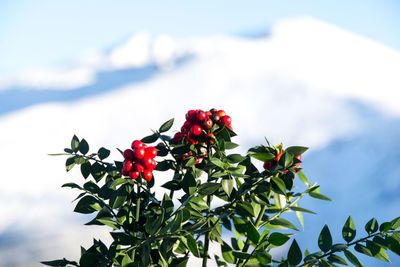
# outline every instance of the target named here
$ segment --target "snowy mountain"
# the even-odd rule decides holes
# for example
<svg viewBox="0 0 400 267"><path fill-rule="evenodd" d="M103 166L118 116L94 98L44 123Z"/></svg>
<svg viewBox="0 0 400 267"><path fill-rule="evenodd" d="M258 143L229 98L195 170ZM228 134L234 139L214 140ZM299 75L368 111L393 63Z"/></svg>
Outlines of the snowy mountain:
<svg viewBox="0 0 400 267"><path fill-rule="evenodd" d="M70 202L77 193L59 187L65 182L80 181L79 173L65 174L63 157L50 157L46 154L59 152L68 145L73 134L84 137L94 150L104 145L108 148L126 148L133 139L142 137L171 117L177 118L173 130L181 126L186 110L194 108L223 108L232 116L234 128L238 134L236 141L244 146L239 151L244 153L248 146L263 143L264 136L274 143L282 142L286 145L302 145L311 147L304 157L304 171L311 180L319 182L323 192L335 201L328 203L305 200L303 206L317 211L319 215L305 217L305 231L298 234L307 247L316 248L317 236L323 225L328 222L334 236L339 237L341 226L351 213L359 226L375 215L380 222L399 216L399 154L400 110L399 85L400 53L370 40L311 18L296 18L278 22L266 37L254 38L226 36L195 37L182 40L174 40L167 36L154 37L146 33L140 33L108 52L53 71L42 70L40 75L21 75L1 79L0 110L2 185L0 189L0 208L6 216L0 217L0 266L39 266L38 261L63 257L78 259L79 245L88 246L94 236L109 240L107 229L81 226L89 218L72 212L74 205ZM156 174L156 184L163 184L168 177ZM15 249L27 251L20 258L13 257ZM399 258L393 258L393 265L400 264ZM112 156L118 159L119 153L114 149ZM370 265L381 266L379 262L372 260Z"/></svg>

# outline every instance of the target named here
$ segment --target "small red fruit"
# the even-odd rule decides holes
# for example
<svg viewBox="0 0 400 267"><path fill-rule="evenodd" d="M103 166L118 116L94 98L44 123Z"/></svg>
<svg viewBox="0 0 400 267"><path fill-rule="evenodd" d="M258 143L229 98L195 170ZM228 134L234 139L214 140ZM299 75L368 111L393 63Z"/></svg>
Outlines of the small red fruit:
<svg viewBox="0 0 400 267"><path fill-rule="evenodd" d="M175 143L179 143L183 137L184 135L183 133L179 132L177 132L174 136L173 138L175 142Z"/></svg>
<svg viewBox="0 0 400 267"><path fill-rule="evenodd" d="M141 147L137 147L133 149L133 154L136 159L142 159L144 157L145 153L145 148Z"/></svg>
<svg viewBox="0 0 400 267"><path fill-rule="evenodd" d="M204 112L199 112L197 115L197 119L198 121L202 121L206 119L207 118L207 114Z"/></svg>
<svg viewBox="0 0 400 267"><path fill-rule="evenodd" d="M212 128L213 124L213 121L211 119L208 119L204 120L202 124L203 128L207 129L207 130Z"/></svg>
<svg viewBox="0 0 400 267"><path fill-rule="evenodd" d="M154 147L148 147L145 151L145 157L155 158L157 156L157 152L158 153L156 148Z"/></svg>
<svg viewBox="0 0 400 267"><path fill-rule="evenodd" d="M226 115L221 118L221 122L227 124L225 125L230 126L232 122L232 120L230 116Z"/></svg>
<svg viewBox="0 0 400 267"><path fill-rule="evenodd" d="M225 116L226 114L224 110L219 110L217 113L217 115L221 118Z"/></svg>
<svg viewBox="0 0 400 267"><path fill-rule="evenodd" d="M124 167L122 170L122 175L125 176L129 176L129 171L127 171Z"/></svg>
<svg viewBox="0 0 400 267"><path fill-rule="evenodd" d="M154 170L154 169L156 166L156 162L153 158L149 157L144 157L142 160L143 165L145 170L147 169L150 170Z"/></svg>
<svg viewBox="0 0 400 267"><path fill-rule="evenodd" d="M133 164L132 168L134 171L143 172L145 168L144 167L143 165L139 163L134 163L136 164Z"/></svg>
<svg viewBox="0 0 400 267"><path fill-rule="evenodd" d="M193 135L200 135L202 131L202 128L198 125L194 125L190 128L192 129L190 130Z"/></svg>
<svg viewBox="0 0 400 267"><path fill-rule="evenodd" d="M194 121L196 118L196 113L198 113L194 110L189 110L186 115L185 117L187 121Z"/></svg>
<svg viewBox="0 0 400 267"><path fill-rule="evenodd" d="M129 175L131 179L137 179L139 177L140 173L137 171L132 171L128 173L130 174Z"/></svg>
<svg viewBox="0 0 400 267"><path fill-rule="evenodd" d="M264 169L269 170L273 168L276 164L276 162L265 162L263 165Z"/></svg>
<svg viewBox="0 0 400 267"><path fill-rule="evenodd" d="M128 172L132 170L133 163L131 162L133 161L125 161L124 164L123 168L127 171L128 171Z"/></svg>
<svg viewBox="0 0 400 267"><path fill-rule="evenodd" d="M129 160L130 161L134 159L133 151L130 149L126 149L123 154L123 155L125 159L125 160Z"/></svg>
<svg viewBox="0 0 400 267"><path fill-rule="evenodd" d="M133 148L131 149L145 147L145 144L139 140L134 140L132 143L131 147Z"/></svg>
<svg viewBox="0 0 400 267"><path fill-rule="evenodd" d="M151 170L144 170L143 174L143 178L148 181L150 181L152 179L153 175Z"/></svg>
<svg viewBox="0 0 400 267"><path fill-rule="evenodd" d="M301 161L302 157L301 153L300 156L299 154L296 158L300 161Z"/></svg>

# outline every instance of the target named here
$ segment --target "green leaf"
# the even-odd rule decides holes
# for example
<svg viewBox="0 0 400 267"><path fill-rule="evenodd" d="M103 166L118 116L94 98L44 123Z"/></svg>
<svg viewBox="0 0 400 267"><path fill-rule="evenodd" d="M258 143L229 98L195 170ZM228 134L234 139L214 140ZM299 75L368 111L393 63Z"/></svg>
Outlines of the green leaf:
<svg viewBox="0 0 400 267"><path fill-rule="evenodd" d="M225 144L225 149L230 150L228 149L233 149L239 146L238 144L232 142L226 141Z"/></svg>
<svg viewBox="0 0 400 267"><path fill-rule="evenodd" d="M346 257L351 263L357 267L363 267L363 265L362 264L354 254L347 250L345 250L344 253Z"/></svg>
<svg viewBox="0 0 400 267"><path fill-rule="evenodd" d="M196 257L200 257L200 255L196 240L195 240L191 234L190 234L186 236L187 244L187 246L191 253Z"/></svg>
<svg viewBox="0 0 400 267"><path fill-rule="evenodd" d="M320 188L318 187L316 187L310 191L309 194L310 196L314 198L323 200L332 201L331 199L320 193Z"/></svg>
<svg viewBox="0 0 400 267"><path fill-rule="evenodd" d="M260 235L259 233L251 221L248 221L247 224L247 235L250 240L251 241L255 244L258 244L259 238L260 240Z"/></svg>
<svg viewBox="0 0 400 267"><path fill-rule="evenodd" d="M227 178L226 179L222 179L221 184L224 191L229 197L233 189L233 179Z"/></svg>
<svg viewBox="0 0 400 267"><path fill-rule="evenodd" d="M360 244L356 244L354 248L357 252L364 254L368 256L369 256L373 257L372 252L366 247Z"/></svg>
<svg viewBox="0 0 400 267"><path fill-rule="evenodd" d="M91 171L91 166L90 162L86 161L88 162L82 163L80 167L82 175L85 179L90 175Z"/></svg>
<svg viewBox="0 0 400 267"><path fill-rule="evenodd" d="M178 230L179 229L180 229L182 222L183 216L182 211L179 211L175 216L174 220L173 220L171 225L170 228L171 233L172 233Z"/></svg>
<svg viewBox="0 0 400 267"><path fill-rule="evenodd" d="M331 254L327 259L331 262L340 264L344 265L348 265L346 261L342 258L340 256L333 254Z"/></svg>
<svg viewBox="0 0 400 267"><path fill-rule="evenodd" d="M327 225L325 225L322 230L319 236L318 241L318 245L320 249L324 252L326 252L330 250L332 246L332 238L331 234Z"/></svg>
<svg viewBox="0 0 400 267"><path fill-rule="evenodd" d="M74 211L79 213L88 214L92 213L97 210L101 210L101 207L97 199L91 196L88 195L80 199L75 208Z"/></svg>
<svg viewBox="0 0 400 267"><path fill-rule="evenodd" d="M162 124L160 128L159 127L159 132L162 133L168 131L172 126L174 122L174 119L173 118L169 120Z"/></svg>
<svg viewBox="0 0 400 267"><path fill-rule="evenodd" d="M312 185L311 184L307 178L302 171L300 171L297 173L302 182L308 186Z"/></svg>
<svg viewBox="0 0 400 267"><path fill-rule="evenodd" d="M106 158L110 155L110 150L107 149L103 147L101 147L98 151L98 155L101 160L105 159Z"/></svg>
<svg viewBox="0 0 400 267"><path fill-rule="evenodd" d="M239 154L231 154L227 156L227 161L230 163L238 163L246 159L246 157L244 157Z"/></svg>
<svg viewBox="0 0 400 267"><path fill-rule="evenodd" d="M316 213L307 209L300 207L296 206L293 206L289 208L295 211L310 213L312 214L316 214Z"/></svg>
<svg viewBox="0 0 400 267"><path fill-rule="evenodd" d="M346 244L334 244L331 249L332 252L335 252L344 250L348 248L348 245Z"/></svg>
<svg viewBox="0 0 400 267"><path fill-rule="evenodd" d="M216 261L218 267L228 267L228 265L216 255L214 255L214 257Z"/></svg>
<svg viewBox="0 0 400 267"><path fill-rule="evenodd" d="M304 220L303 215L301 211L296 211L296 217L298 218L299 222L300 223L303 230L304 230ZM297 203L296 204L297 206Z"/></svg>
<svg viewBox="0 0 400 267"><path fill-rule="evenodd" d="M248 258L251 255L245 252L237 251L233 251L232 254L233 252L233 256L239 259L244 259L244 260ZM246 266L248 266L247 264Z"/></svg>
<svg viewBox="0 0 400 267"><path fill-rule="evenodd" d="M64 258L64 259L49 261L45 261L41 262L42 264L50 266L57 266L61 267L62 265L62 267L67 266L70 262L68 261ZM76 263L76 262L72 262L73 263L77 264Z"/></svg>
<svg viewBox="0 0 400 267"><path fill-rule="evenodd" d="M378 229L378 224L376 219L374 218L373 217L370 221L369 220L365 226L365 229L368 234L371 234L377 231Z"/></svg>
<svg viewBox="0 0 400 267"><path fill-rule="evenodd" d="M223 258L229 263L234 264L236 263L236 259L233 254L232 251L231 247L225 242L224 241L222 245L221 243L221 250Z"/></svg>
<svg viewBox="0 0 400 267"><path fill-rule="evenodd" d="M271 234L268 239L269 243L270 243L275 246L281 246L287 242L290 238L286 235L281 233L275 232Z"/></svg>
<svg viewBox="0 0 400 267"><path fill-rule="evenodd" d="M85 183L83 187L88 191L94 194L98 193L100 189L97 185L98 184L96 184L91 181L89 181Z"/></svg>
<svg viewBox="0 0 400 267"><path fill-rule="evenodd" d="M119 224L111 219L113 218L108 217L105 217L96 219L98 221L103 224L108 226L116 230L118 230L121 228L117 225Z"/></svg>
<svg viewBox="0 0 400 267"><path fill-rule="evenodd" d="M142 142L145 143L149 144L150 143L154 143L158 138L158 136L155 132L154 134L147 136L141 139Z"/></svg>
<svg viewBox="0 0 400 267"><path fill-rule="evenodd" d="M292 146L287 148L286 147L286 152L290 153L291 154L295 157L302 154L307 150L309 149L306 147L296 146Z"/></svg>
<svg viewBox="0 0 400 267"><path fill-rule="evenodd" d="M221 184L217 183L213 183L209 182L207 183L201 184L199 188L198 192L203 195L210 195L214 193L216 191L221 187Z"/></svg>
<svg viewBox="0 0 400 267"><path fill-rule="evenodd" d="M183 178L182 183L182 188L186 194L191 194L195 191L196 187L196 181L192 173L191 172L187 172Z"/></svg>
<svg viewBox="0 0 400 267"><path fill-rule="evenodd" d="M286 186L283 180L279 178L272 178L271 181L272 189L276 192L280 194L282 194L286 196Z"/></svg>
<svg viewBox="0 0 400 267"><path fill-rule="evenodd" d="M397 240L390 236L387 236L385 240L386 240L387 243L390 250L399 256L400 256L400 244Z"/></svg>
<svg viewBox="0 0 400 267"><path fill-rule="evenodd" d="M71 141L71 148L73 152L78 152L79 146L79 140L77 136L75 135L74 135Z"/></svg>
<svg viewBox="0 0 400 267"><path fill-rule="evenodd" d="M71 156L73 157L69 157L66 161L66 170L67 172L71 170L75 165L75 156Z"/></svg>
<svg viewBox="0 0 400 267"><path fill-rule="evenodd" d="M391 221L392 225L392 227L390 228L395 229L400 228L400 217L397 217L397 218Z"/></svg>
<svg viewBox="0 0 400 267"><path fill-rule="evenodd" d="M211 163L212 163L218 167L222 168L223 169L225 168L225 164L219 159L214 157L215 158L210 158Z"/></svg>
<svg viewBox="0 0 400 267"><path fill-rule="evenodd" d="M79 151L83 154L89 153L88 152L89 150L89 146L86 140L84 139L82 139L79 144Z"/></svg>
<svg viewBox="0 0 400 267"><path fill-rule="evenodd" d="M110 206L114 209L120 208L123 205L127 198L127 194L125 186L123 184L118 190L113 193L110 199Z"/></svg>
<svg viewBox="0 0 400 267"><path fill-rule="evenodd" d="M76 188L81 189L83 188L75 183L71 183L73 182L69 183L66 183L61 186L61 187L65 187Z"/></svg>
<svg viewBox="0 0 400 267"><path fill-rule="evenodd" d="M248 202L240 202L236 204L236 209L235 209L237 213L238 214L244 217L254 217L255 215L252 205Z"/></svg>
<svg viewBox="0 0 400 267"><path fill-rule="evenodd" d="M288 253L287 258L290 264L294 265L295 266L299 264L301 262L302 258L302 253L299 246L298 245L295 239L294 239L289 249Z"/></svg>
<svg viewBox="0 0 400 267"><path fill-rule="evenodd" d="M344 225L342 229L342 235L344 240L348 243L352 241L355 238L356 234L356 229L353 221L351 216L349 216Z"/></svg>
<svg viewBox="0 0 400 267"><path fill-rule="evenodd" d="M234 216L231 218L233 219L233 223L237 232L238 232L243 235L246 233L247 233L247 225L245 221L242 218Z"/></svg>
<svg viewBox="0 0 400 267"><path fill-rule="evenodd" d="M172 261L170 266L179 267L184 267L186 266L189 259L188 257L184 257L182 258L174 258Z"/></svg>
<svg viewBox="0 0 400 267"><path fill-rule="evenodd" d="M266 152L255 153L249 152L248 154L252 157L259 160L263 162L266 162L274 160L276 156L272 153Z"/></svg>
<svg viewBox="0 0 400 267"><path fill-rule="evenodd" d="M373 241L367 240L366 243L367 247L371 252L373 257L377 258L378 259L383 261L390 262L390 260L386 253L384 249L377 244L376 245Z"/></svg>
<svg viewBox="0 0 400 267"><path fill-rule="evenodd" d="M386 232L390 230L391 230L392 226L392 223L390 222L385 222L381 224L379 228L380 231L382 232Z"/></svg>
<svg viewBox="0 0 400 267"><path fill-rule="evenodd" d="M276 218L269 223L272 225L276 225L280 226L287 227L294 230L299 231L299 229L290 222L285 219L281 218L277 217L279 218Z"/></svg>

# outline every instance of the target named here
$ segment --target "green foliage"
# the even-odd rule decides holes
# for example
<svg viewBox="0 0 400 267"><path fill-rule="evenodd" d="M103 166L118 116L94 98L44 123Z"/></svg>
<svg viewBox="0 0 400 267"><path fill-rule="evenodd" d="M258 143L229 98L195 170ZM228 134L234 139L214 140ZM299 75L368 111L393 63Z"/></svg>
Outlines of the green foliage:
<svg viewBox="0 0 400 267"><path fill-rule="evenodd" d="M140 177L134 180L123 175L124 159L120 158L113 162L105 162L111 151L103 147L90 154L88 142L74 135L69 148L65 149L67 172L78 165L83 178L83 184L67 183L62 186L79 191L74 212L93 215L87 225L100 225L109 228L113 242L107 246L100 240L94 240L90 249L81 248L81 256L78 262L62 259L41 263L51 266L186 266L190 256L201 258L204 266L214 258L218 267L233 264L240 266L332 266L352 264L356 266L363 266L355 254L360 253L384 261L390 262L386 250L400 256L400 217L380 225L374 217L364 225L367 235L356 239L356 227L350 215L342 228L343 243L333 244L333 237L327 225L322 228L316 244L322 250L314 253L301 249L295 238L290 242L294 231L298 231L297 226L286 218L284 213L295 212L301 226L304 227L303 213L315 213L299 205L300 200L306 196L321 200L331 200L323 194L316 183L311 183L299 167L301 154L307 151L306 147L292 146L285 149L281 143L273 147L269 144L251 147L246 155L226 152L237 147L231 140L236 135L228 125L214 123L210 130L211 138L205 139L201 134L195 142L176 141L166 134L172 127L174 120L170 119L150 135L141 139L145 144L160 142L155 147L158 153L154 178L148 181ZM167 191L160 200L152 187L159 171L173 176L162 185ZM270 253L272 248L282 246L291 243L286 258L273 259ZM209 248L210 241L220 245L220 253L212 258ZM301 192L293 185L299 179L307 187ZM259 170L254 161L268 162L264 170ZM233 234L227 239L222 236L223 228ZM222 204L216 205L216 198Z"/></svg>

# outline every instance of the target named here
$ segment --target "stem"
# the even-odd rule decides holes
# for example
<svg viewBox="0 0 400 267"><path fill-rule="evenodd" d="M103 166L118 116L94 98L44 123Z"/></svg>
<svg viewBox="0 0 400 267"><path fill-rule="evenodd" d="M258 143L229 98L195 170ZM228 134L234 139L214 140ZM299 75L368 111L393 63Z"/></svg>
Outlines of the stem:
<svg viewBox="0 0 400 267"><path fill-rule="evenodd" d="M205 234L205 239L203 253L203 258L202 267L206 267L207 265L208 254L209 244L209 237L210 231L207 231ZM209 194L207 197L207 204L209 208L208 213L210 210L210 206L211 198ZM208 227L209 226L210 220L208 220Z"/></svg>
<svg viewBox="0 0 400 267"><path fill-rule="evenodd" d="M140 209L141 201L140 194L141 182L139 181L137 185L137 197L138 195L136 206L136 216L135 220L137 224L139 223Z"/></svg>

